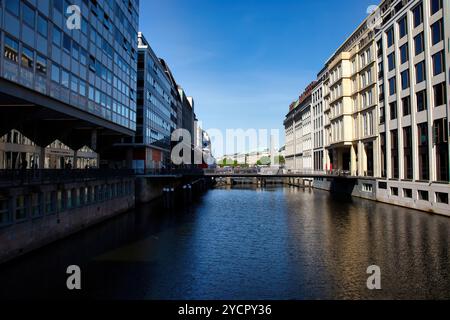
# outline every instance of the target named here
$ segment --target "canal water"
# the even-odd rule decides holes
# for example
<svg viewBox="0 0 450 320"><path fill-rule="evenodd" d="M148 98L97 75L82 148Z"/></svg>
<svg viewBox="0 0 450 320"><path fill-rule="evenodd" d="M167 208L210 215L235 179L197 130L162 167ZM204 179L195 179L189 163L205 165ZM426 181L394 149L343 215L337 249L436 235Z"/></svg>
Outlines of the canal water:
<svg viewBox="0 0 450 320"><path fill-rule="evenodd" d="M325 191L278 187L262 189L214 189L205 194L189 208L166 211L157 204L145 206L37 251L0 267L0 298L119 299L432 299L450 299L450 219L416 211L359 199L334 196ZM70 292L66 289L66 267L77 264L81 268L82 291ZM380 266L382 290L372 291L367 289L367 268L372 265Z"/></svg>

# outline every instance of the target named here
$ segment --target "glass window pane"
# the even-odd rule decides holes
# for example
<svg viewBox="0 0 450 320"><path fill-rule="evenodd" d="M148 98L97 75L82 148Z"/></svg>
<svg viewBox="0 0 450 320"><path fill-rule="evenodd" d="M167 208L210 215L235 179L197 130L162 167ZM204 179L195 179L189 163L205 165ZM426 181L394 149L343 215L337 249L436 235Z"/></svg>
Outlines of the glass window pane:
<svg viewBox="0 0 450 320"><path fill-rule="evenodd" d="M59 67L53 64L52 66L52 70L51 77L52 81L59 83L60 83L60 71Z"/></svg>
<svg viewBox="0 0 450 320"><path fill-rule="evenodd" d="M17 63L18 61L18 50L19 46L17 41L14 40L7 36L5 36L5 40L4 51L5 58L9 60Z"/></svg>
<svg viewBox="0 0 450 320"><path fill-rule="evenodd" d="M20 6L20 1L16 0L6 0L5 6L8 11L16 16L19 16Z"/></svg>
<svg viewBox="0 0 450 320"><path fill-rule="evenodd" d="M38 18L38 22L37 29L40 34L46 37L48 36L48 23L46 19L39 15Z"/></svg>
<svg viewBox="0 0 450 320"><path fill-rule="evenodd" d="M29 25L30 27L34 29L35 21L35 11L27 5L24 5L22 6L23 10L23 15L22 19L24 23Z"/></svg>
<svg viewBox="0 0 450 320"><path fill-rule="evenodd" d="M61 84L67 88L69 88L69 73L64 70L62 70L61 75Z"/></svg>
<svg viewBox="0 0 450 320"><path fill-rule="evenodd" d="M36 70L37 72L45 75L47 72L47 62L46 58L43 57L38 55L36 61Z"/></svg>
<svg viewBox="0 0 450 320"><path fill-rule="evenodd" d="M22 52L22 56L21 63L22 67L33 69L34 57L34 52L29 49L25 47L23 47Z"/></svg>

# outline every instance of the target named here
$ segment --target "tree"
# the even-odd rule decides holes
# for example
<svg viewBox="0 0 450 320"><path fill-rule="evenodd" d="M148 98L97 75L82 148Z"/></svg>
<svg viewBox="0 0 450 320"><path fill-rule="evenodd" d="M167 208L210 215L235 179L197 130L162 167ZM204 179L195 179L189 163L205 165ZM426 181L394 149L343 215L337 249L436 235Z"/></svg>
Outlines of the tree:
<svg viewBox="0 0 450 320"><path fill-rule="evenodd" d="M260 161L261 165L271 165L271 161L270 157L266 156L265 156L261 158Z"/></svg>
<svg viewBox="0 0 450 320"><path fill-rule="evenodd" d="M282 165L284 165L286 162L284 157L280 155L281 156L276 156L275 159L275 164Z"/></svg>

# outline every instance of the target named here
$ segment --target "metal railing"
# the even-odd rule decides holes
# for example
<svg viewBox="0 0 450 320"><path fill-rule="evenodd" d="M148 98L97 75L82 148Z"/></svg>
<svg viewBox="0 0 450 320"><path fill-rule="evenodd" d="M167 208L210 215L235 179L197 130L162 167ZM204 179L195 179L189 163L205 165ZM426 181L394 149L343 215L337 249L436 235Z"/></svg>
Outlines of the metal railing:
<svg viewBox="0 0 450 320"><path fill-rule="evenodd" d="M174 168L173 169L169 169L165 168L167 169L134 169L133 171L135 175L140 176L145 175L149 176L182 175L204 175L205 171L203 169L195 168L182 168L178 169Z"/></svg>
<svg viewBox="0 0 450 320"><path fill-rule="evenodd" d="M86 170L76 169L57 170L49 169L31 169L29 170L0 170L0 187L5 187L25 185L29 185L50 184L55 183L78 182L114 178L132 177L135 173L131 170L117 169L84 169Z"/></svg>
<svg viewBox="0 0 450 320"><path fill-rule="evenodd" d="M279 176L284 176L282 175L290 176L294 175L299 176L320 176L347 177L351 176L351 172L347 170L292 170L273 168L252 168L248 169L236 168L219 168L217 169L208 169L204 170L206 175L255 175L268 176L272 175Z"/></svg>

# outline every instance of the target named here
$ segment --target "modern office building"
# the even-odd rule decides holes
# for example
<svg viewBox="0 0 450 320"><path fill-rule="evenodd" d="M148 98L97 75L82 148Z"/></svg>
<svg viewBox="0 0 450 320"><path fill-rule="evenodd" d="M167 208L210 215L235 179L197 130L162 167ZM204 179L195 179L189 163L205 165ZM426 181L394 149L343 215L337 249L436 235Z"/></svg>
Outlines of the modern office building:
<svg viewBox="0 0 450 320"><path fill-rule="evenodd" d="M136 127L137 44L138 14L139 0L89 1L74 0L72 5L77 5L79 9L74 10L66 1L60 0L6 0L0 2L0 96L2 103L0 110L0 137L14 129L19 131L39 147L42 153L49 144L59 138L73 150L78 150L86 145L100 151L108 144L110 145L134 134ZM39 168L44 166L44 156L38 156Z"/></svg>
<svg viewBox="0 0 450 320"><path fill-rule="evenodd" d="M313 162L313 135L312 112L312 93L317 84L315 81L308 85L297 101L292 104L284 122L286 141L286 169L293 171L312 171L314 167Z"/></svg>
<svg viewBox="0 0 450 320"><path fill-rule="evenodd" d="M172 93L172 84L171 80L166 72L166 69L154 52L142 33L138 33L138 74L137 97L137 128L133 143L134 143L133 160L133 168L137 170L154 169L158 169L164 166L169 162L171 146L171 134L177 126L176 111L172 107L174 104Z"/></svg>
<svg viewBox="0 0 450 320"><path fill-rule="evenodd" d="M380 7L383 19L376 35L378 50L378 59L381 70L379 84L383 89L379 104L380 111L379 128L381 143L379 149L381 170L378 194L379 198L384 201L436 212L449 210L449 134L448 130L449 110L449 61L448 61L450 34L448 29L450 22L448 14L450 2L442 0L431 0L399 1L385 0Z"/></svg>

